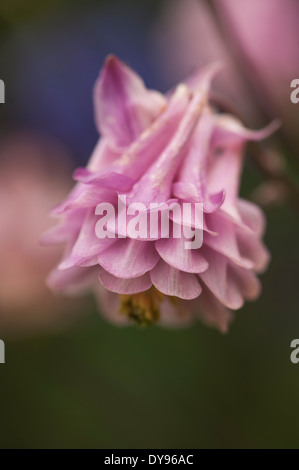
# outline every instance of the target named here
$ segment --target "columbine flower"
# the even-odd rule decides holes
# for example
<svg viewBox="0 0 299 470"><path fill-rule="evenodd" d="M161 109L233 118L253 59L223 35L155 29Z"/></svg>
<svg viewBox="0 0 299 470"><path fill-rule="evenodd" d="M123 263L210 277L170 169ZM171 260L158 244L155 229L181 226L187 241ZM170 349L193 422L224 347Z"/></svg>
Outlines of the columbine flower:
<svg viewBox="0 0 299 470"><path fill-rule="evenodd" d="M262 131L248 131L233 116L217 114L208 102L210 83L218 67L213 65L202 70L187 83L179 84L168 96L146 89L141 79L129 68L114 57L108 57L95 87L95 111L97 127L102 136L93 153L86 169L76 170L74 177L78 182L68 198L53 211L61 217L61 223L45 237L52 242L66 242L66 252L62 262L49 278L51 288L77 292L80 288L91 287L97 289L104 314L122 324L131 320L148 325L158 320L165 325L186 324L198 315L207 323L226 332L231 316L231 310L239 309L245 301L255 299L261 290L256 274L267 267L269 255L261 240L264 230L264 217L257 206L238 197L244 149L247 140L258 140L265 137L273 130L273 125ZM185 238L134 239L128 236L127 225L107 223L107 229L112 233L111 238L99 239L96 235L96 206L103 202L113 204L117 212L117 194L126 195L127 201L141 203L148 207L152 203L168 203L174 200L182 205L187 202L203 204L204 213L202 226L198 227L192 217L184 217L179 222L174 215L170 221L173 230L176 223L203 230L203 246L195 250L184 249Z"/></svg>

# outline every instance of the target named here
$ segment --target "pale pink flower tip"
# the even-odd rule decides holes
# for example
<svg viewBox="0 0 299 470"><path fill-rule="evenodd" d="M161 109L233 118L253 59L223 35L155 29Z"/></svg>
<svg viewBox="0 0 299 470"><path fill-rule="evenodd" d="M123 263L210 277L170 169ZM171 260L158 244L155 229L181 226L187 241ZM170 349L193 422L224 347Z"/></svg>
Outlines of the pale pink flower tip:
<svg viewBox="0 0 299 470"><path fill-rule="evenodd" d="M269 253L261 241L265 223L261 210L252 203L238 197L245 143L249 140L261 140L273 131L273 125L261 131L249 131L233 116L218 113L209 105L208 98L211 80L219 68L215 63L203 69L188 82L179 85L166 96L146 88L141 78L132 70L114 56L108 56L94 88L94 100L96 124L101 137L86 168L78 169L74 176L78 182L66 200L52 211L61 218L60 224L43 238L49 242L66 243L65 256L59 266L50 274L49 285L55 289L77 292L83 288L95 288L104 314L122 325L133 319L144 325L158 320L162 325L188 325L196 316L223 332L227 331L233 310L241 308L245 300L254 300L260 293L260 284L256 275L265 269L269 260ZM126 233L126 226L119 225L115 238L100 239L96 236L95 227L99 217L94 213L98 204L104 202L113 204L117 210L117 194L125 195L128 201L148 205L153 202L163 203L174 200L181 204L188 202L203 203L203 244L200 249L184 250L184 239L172 237L142 240L128 237L118 238L118 234ZM181 223L192 225L194 220L185 220ZM106 226L113 233L113 223ZM174 217L169 223L176 224Z"/></svg>

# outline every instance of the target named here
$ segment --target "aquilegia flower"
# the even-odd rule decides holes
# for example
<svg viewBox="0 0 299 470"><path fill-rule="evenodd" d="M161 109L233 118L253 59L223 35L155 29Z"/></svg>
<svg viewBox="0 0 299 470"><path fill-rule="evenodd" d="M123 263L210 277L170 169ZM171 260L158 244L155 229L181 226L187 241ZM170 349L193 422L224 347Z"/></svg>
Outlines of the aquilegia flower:
<svg viewBox="0 0 299 470"><path fill-rule="evenodd" d="M222 331L226 331L233 311L242 307L244 300L256 299L261 289L256 274L266 268L270 256L261 241L264 230L264 217L257 206L238 197L245 141L262 139L273 131L273 125L262 131L248 131L232 116L218 113L209 105L208 98L211 81L218 68L217 64L206 67L186 83L180 84L166 96L146 88L142 80L128 67L113 56L108 56L95 87L94 97L96 123L101 136L86 169L78 169L74 175L77 184L67 199L52 212L61 218L61 223L44 238L51 242L66 242L65 258L50 276L49 285L55 289L77 292L83 288L90 287L98 291L103 313L122 324L131 321L147 325L158 320L164 325L186 324L197 316ZM118 195L126 199L126 204L144 204L147 218L154 209L149 208L152 203L164 204L167 208L173 201L182 206L187 203L201 203L203 208L202 222L198 222L191 213L178 220L174 213L168 215L170 227L169 237L163 237L161 229L155 238L134 238L128 229L133 216L123 219ZM100 239L95 232L100 212L96 209L100 203L106 203L115 208L117 222L106 217L105 229L109 235ZM186 236L174 237L176 226L188 227L203 234L203 245L196 249L185 249Z"/></svg>

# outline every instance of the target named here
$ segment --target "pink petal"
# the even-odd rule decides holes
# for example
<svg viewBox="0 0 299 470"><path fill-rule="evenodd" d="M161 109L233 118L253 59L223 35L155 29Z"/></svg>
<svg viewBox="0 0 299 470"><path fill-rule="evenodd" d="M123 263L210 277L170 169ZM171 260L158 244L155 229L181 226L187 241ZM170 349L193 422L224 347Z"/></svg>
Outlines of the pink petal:
<svg viewBox="0 0 299 470"><path fill-rule="evenodd" d="M265 227L266 225L265 221L265 217L262 211L258 206L251 202L241 199L239 199L237 203L239 212L241 215L241 219L243 223L246 226L259 237L262 237L265 231Z"/></svg>
<svg viewBox="0 0 299 470"><path fill-rule="evenodd" d="M98 282L96 287L94 290L99 307L100 311L107 320L111 321L118 326L128 326L130 323L129 319L124 315L121 314L119 310L120 309L119 296L115 293L108 290Z"/></svg>
<svg viewBox="0 0 299 470"><path fill-rule="evenodd" d="M72 267L72 268L65 270L56 269L52 271L48 277L47 282L48 286L52 289L60 291L60 290L70 294L80 295L80 294L84 293L92 287L96 279L96 272L95 268Z"/></svg>
<svg viewBox="0 0 299 470"><path fill-rule="evenodd" d="M229 276L228 269L229 263L227 258L220 254L206 247L205 247L203 251L206 258L209 263L209 269L203 273L200 274L199 277L220 302L230 309L239 309L243 304L243 298L241 294L240 289L235 280L232 276Z"/></svg>
<svg viewBox="0 0 299 470"><path fill-rule="evenodd" d="M72 209L78 209L95 205L101 200L101 196L104 191L100 188L90 188L83 184L76 184L66 199L52 210L52 215L60 215ZM119 157L119 154L111 149L108 144L107 139L101 139L97 144L93 153L87 166L88 170L83 170L91 172L98 171L103 171Z"/></svg>
<svg viewBox="0 0 299 470"><path fill-rule="evenodd" d="M197 188L195 184L187 181L179 181L175 183L172 186L173 195L177 198L181 199L182 200L186 200L192 203L199 202L201 202L199 197L199 193Z"/></svg>
<svg viewBox="0 0 299 470"><path fill-rule="evenodd" d="M66 242L76 234L79 234L81 226L84 220L85 214L85 210L79 209L65 215L65 217L59 221L59 223L51 228L46 232L42 236L40 240L43 245L47 245L52 244L52 245L61 244Z"/></svg>
<svg viewBox="0 0 299 470"><path fill-rule="evenodd" d="M209 88L211 82L214 78L223 68L224 64L220 61L214 61L202 67L198 70L190 77L185 82L192 91L196 90L199 87L204 87Z"/></svg>
<svg viewBox="0 0 299 470"><path fill-rule="evenodd" d="M129 200L141 202L145 204L152 202L163 202L171 197L172 183L179 166L185 156L188 149L189 140L205 107L207 98L207 90L203 89L199 89L194 94L191 99L187 109L181 121L175 134L159 157L142 177L134 187L132 191L128 196ZM186 93L184 85L180 85L182 92Z"/></svg>
<svg viewBox="0 0 299 470"><path fill-rule="evenodd" d="M116 277L112 275L103 269L101 269L99 273L99 278L104 287L105 287L111 291L120 294L132 295L138 293L143 292L149 289L152 285L149 273L145 273L145 274L139 277L132 279L127 279Z"/></svg>
<svg viewBox="0 0 299 470"><path fill-rule="evenodd" d="M225 191L223 190L213 194L209 195L207 199L204 199L200 193L197 185L189 182L180 181L173 184L172 189L173 195L180 200L187 201L191 203L203 203L203 207L204 211L208 213L213 212L220 208L224 201L225 197Z"/></svg>
<svg viewBox="0 0 299 470"><path fill-rule="evenodd" d="M109 171L104 173L107 181L110 174L114 173L123 175L135 182L139 180L149 167L158 157L174 134L181 120L185 113L190 97L189 91L184 87L180 85L169 101L164 112L126 149L123 152L120 158L114 161L114 163L110 166ZM101 177L101 171L95 176Z"/></svg>
<svg viewBox="0 0 299 470"><path fill-rule="evenodd" d="M196 229L201 231L208 232L212 235L216 235L216 233L211 230L208 226L206 222L206 218L204 215L202 221L200 220L196 220L195 217L195 211L193 210L187 212L183 211L182 206L181 204L181 213L178 213L178 215L175 211L174 213L170 212L169 216L173 223L184 226L189 228Z"/></svg>
<svg viewBox="0 0 299 470"><path fill-rule="evenodd" d="M126 192L130 190L134 183L134 181L126 176L113 171L108 171L93 173L88 170L84 168L78 168L74 173L73 177L75 180L85 184L90 184L104 188L115 190L122 192Z"/></svg>
<svg viewBox="0 0 299 470"><path fill-rule="evenodd" d="M219 155L215 153L216 151L216 146L209 157L209 165L207 171L207 184L211 193L216 193L224 189L225 195L224 201L220 209L229 213L228 214L238 220L240 217L236 206L236 202L238 197L242 165L243 165L243 153L244 149L242 143L229 147L231 146L222 147L222 143L218 143L221 145L221 152Z"/></svg>
<svg viewBox="0 0 299 470"><path fill-rule="evenodd" d="M260 273L264 272L267 268L269 264L271 256L268 250L265 246L260 240L260 239L247 232L242 232L239 228L237 231L237 236L239 248L241 255L252 261L254 270L255 272Z"/></svg>
<svg viewBox="0 0 299 470"><path fill-rule="evenodd" d="M195 300L197 308L197 314L203 322L209 326L216 327L219 331L223 333L227 333L228 329L233 317L233 313L225 307L215 297L205 286L202 293L199 298Z"/></svg>
<svg viewBox="0 0 299 470"><path fill-rule="evenodd" d="M155 249L154 242L150 242L137 240L127 238L125 239L118 239L115 244L114 244L99 255L98 260L99 264L109 273L117 277L127 279L137 278L153 268L157 263L159 259L159 256Z"/></svg>
<svg viewBox="0 0 299 470"><path fill-rule="evenodd" d="M59 265L59 269L67 269L75 265L88 266L98 264L98 255L103 251L116 242L116 238L105 238L101 239L96 236L96 231L95 227L98 219L92 210L87 213L80 232L70 253Z"/></svg>
<svg viewBox="0 0 299 470"><path fill-rule="evenodd" d="M207 165L207 159L213 127L213 123L210 116L210 112L207 108L203 113L196 127L189 149L179 172L178 181L174 187L175 192L174 195L178 197L178 190L183 190L183 194L180 195L184 197L184 188L183 184L185 184L185 194L188 187L191 190L192 200L203 203L205 212L213 212L218 209L223 202L224 198L223 190L211 196L208 194L206 177ZM182 199L190 200L186 193L187 198L182 197Z"/></svg>
<svg viewBox="0 0 299 470"><path fill-rule="evenodd" d="M241 255L237 239L236 228L232 222L221 215L221 213L218 213L207 216L209 226L213 231L217 232L217 236L212 236L208 233L204 233L204 244L225 256L235 263L245 268L251 269L254 265L251 259Z"/></svg>
<svg viewBox="0 0 299 470"><path fill-rule="evenodd" d="M193 92L197 91L200 88L206 91L209 91L212 82L215 77L223 67L223 63L217 60L212 62L211 62L197 70L183 82ZM172 94L173 90L171 89L168 95Z"/></svg>
<svg viewBox="0 0 299 470"><path fill-rule="evenodd" d="M202 290L197 278L196 275L190 273L186 273L170 266L162 260L150 272L152 282L159 291L166 295L178 297L182 299L193 299L199 296Z"/></svg>
<svg viewBox="0 0 299 470"><path fill-rule="evenodd" d="M242 268L238 266L231 266L230 268L231 276L235 281L243 297L247 300L255 300L259 297L261 290L261 285L259 280L256 276L253 271L247 270Z"/></svg>
<svg viewBox="0 0 299 470"><path fill-rule="evenodd" d="M87 166L88 170L94 172L104 170L111 166L120 156L121 154L120 150L115 148L111 147L111 144L107 138L101 137L95 147L90 158Z"/></svg>
<svg viewBox="0 0 299 470"><path fill-rule="evenodd" d="M223 145L233 145L241 141L259 141L265 139L275 132L280 126L280 123L277 119L264 128L260 130L250 130L246 128L242 125L241 121L231 115L221 114L214 114L213 117L214 122L216 131L214 135L214 140L221 140Z"/></svg>
<svg viewBox="0 0 299 470"><path fill-rule="evenodd" d="M115 191L112 191L108 189L102 188L89 187L83 184L79 183L74 188L71 192L67 199L66 199L60 204L52 209L51 214L53 216L57 216L66 215L67 212L83 209L87 209L95 206L100 202L105 201L107 202L116 197Z"/></svg>
<svg viewBox="0 0 299 470"><path fill-rule="evenodd" d="M176 328L189 327L194 323L195 319L194 313L191 309L190 303L194 301L176 298L174 302L170 297L165 296L159 304L161 315L159 322L162 326L165 326L169 328Z"/></svg>
<svg viewBox="0 0 299 470"><path fill-rule="evenodd" d="M209 158L209 163L207 173L207 183L211 192L217 193L222 188L225 192L225 199L221 208L225 212L237 221L241 219L237 207L237 201L244 155L244 146L247 140L260 140L270 135L277 127L277 123L272 123L266 128L260 131L250 131L243 127L240 121L229 115L224 115L214 114L213 119L215 124L214 131L211 142L211 152Z"/></svg>
<svg viewBox="0 0 299 470"><path fill-rule="evenodd" d="M182 236L181 238L177 238L161 239L155 242L155 246L157 251L163 260L171 266L185 272L192 273L199 273L203 272L207 270L209 265L207 261L200 252L200 249L186 249L184 245L186 239Z"/></svg>
<svg viewBox="0 0 299 470"><path fill-rule="evenodd" d="M101 134L106 137L117 147L126 147L136 140L143 130L147 128L154 120L162 110L166 103L166 101L162 94L155 91L151 91L147 90L141 78L131 69L114 56L108 56L95 86L94 92L95 114L98 129Z"/></svg>

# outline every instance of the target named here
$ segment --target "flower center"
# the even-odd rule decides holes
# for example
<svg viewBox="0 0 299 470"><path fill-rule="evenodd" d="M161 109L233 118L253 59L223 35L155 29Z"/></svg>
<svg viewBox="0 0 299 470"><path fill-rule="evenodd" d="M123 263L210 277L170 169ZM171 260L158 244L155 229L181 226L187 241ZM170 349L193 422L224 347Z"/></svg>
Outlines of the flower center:
<svg viewBox="0 0 299 470"><path fill-rule="evenodd" d="M131 295L120 295L120 299L121 303L120 308L120 313L126 316L137 324L141 326L148 326L155 323L159 320L160 314L159 302L163 299L163 294L153 287L145 292L140 293Z"/></svg>

